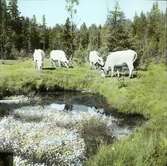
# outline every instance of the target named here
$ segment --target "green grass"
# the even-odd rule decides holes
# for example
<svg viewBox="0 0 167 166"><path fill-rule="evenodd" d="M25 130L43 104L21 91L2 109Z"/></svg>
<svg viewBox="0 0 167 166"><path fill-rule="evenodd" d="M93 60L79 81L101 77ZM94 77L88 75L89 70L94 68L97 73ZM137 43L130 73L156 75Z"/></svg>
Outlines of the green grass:
<svg viewBox="0 0 167 166"><path fill-rule="evenodd" d="M125 80L119 80L116 78L109 78L111 77L104 78L99 75L97 71L90 70L87 65L80 66L76 66L73 68L68 69L64 68L53 70L45 70L41 72L35 71L33 63L29 60L23 62L19 61L14 63L0 64L0 91L1 97L10 93L26 93L35 91L47 90L54 91L62 89L75 90L84 90L99 93L105 97L110 105L117 108L119 112L128 113L138 113L149 119L144 125L136 130L133 135L132 135L126 139L116 142L112 145L104 146L100 148L98 153L87 161L86 165L91 166L163 166L167 166L167 72L166 67L162 64L157 65L153 64L149 66L148 71L143 72L141 71L138 72L138 77L133 79L125 78ZM50 66L47 61L46 65Z"/></svg>
<svg viewBox="0 0 167 166"><path fill-rule="evenodd" d="M84 80L89 75L87 70L86 69L86 68L81 67L77 67L73 69L67 69L65 68L61 69L59 68L55 70L45 70L41 72L34 70L33 62L29 61L27 62L23 62L16 64L11 65L11 64L0 65L0 86L3 91L8 90L8 89L12 92L16 92L23 91L21 92L37 91L43 89L53 90L66 89L73 90L77 89L79 90L87 86L84 84L88 84L88 82Z"/></svg>
<svg viewBox="0 0 167 166"><path fill-rule="evenodd" d="M118 90L114 89L115 92L108 92L108 94L104 93L109 100L114 103L117 108L122 112L134 113L138 113L142 114L147 118L150 120L141 128L136 130L136 132L126 140L123 140L112 145L103 147L99 150L98 154L91 158L87 163L87 165L94 166L157 166L167 166L167 101L167 74L166 67L162 65L153 65L149 67L148 72L142 73L141 78L133 82L128 82L128 87Z"/></svg>

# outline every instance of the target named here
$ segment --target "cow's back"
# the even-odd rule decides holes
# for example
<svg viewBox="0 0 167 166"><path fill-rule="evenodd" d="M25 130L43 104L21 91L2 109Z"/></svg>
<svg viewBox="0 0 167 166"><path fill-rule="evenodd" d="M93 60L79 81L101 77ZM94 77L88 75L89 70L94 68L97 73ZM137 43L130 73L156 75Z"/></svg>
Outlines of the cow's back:
<svg viewBox="0 0 167 166"><path fill-rule="evenodd" d="M67 59L66 56L65 52L61 50L52 50L50 54L51 59L56 60L60 60L60 61L65 59L66 60Z"/></svg>
<svg viewBox="0 0 167 166"><path fill-rule="evenodd" d="M134 59L136 55L136 52L132 50L126 50L124 51L120 51L112 52L108 55L107 59L107 63L109 63L115 65L122 65L124 63L133 63Z"/></svg>

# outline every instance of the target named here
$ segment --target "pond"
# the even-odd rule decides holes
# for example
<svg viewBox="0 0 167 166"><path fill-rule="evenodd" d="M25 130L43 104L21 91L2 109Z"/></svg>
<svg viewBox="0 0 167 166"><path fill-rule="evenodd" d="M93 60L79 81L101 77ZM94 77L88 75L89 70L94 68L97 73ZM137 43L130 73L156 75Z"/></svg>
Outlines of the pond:
<svg viewBox="0 0 167 166"><path fill-rule="evenodd" d="M75 166L83 165L84 161L92 155L95 154L98 148L102 144L110 144L117 140L122 139L130 135L134 131L136 127L142 124L144 118L137 116L130 116L117 114L114 110L110 110L105 98L99 95L95 95L86 93L65 93L60 92L56 93L45 93L29 97L21 96L15 96L7 97L0 101L0 151L9 152L14 152L14 164L19 166L24 165L77 165Z"/></svg>

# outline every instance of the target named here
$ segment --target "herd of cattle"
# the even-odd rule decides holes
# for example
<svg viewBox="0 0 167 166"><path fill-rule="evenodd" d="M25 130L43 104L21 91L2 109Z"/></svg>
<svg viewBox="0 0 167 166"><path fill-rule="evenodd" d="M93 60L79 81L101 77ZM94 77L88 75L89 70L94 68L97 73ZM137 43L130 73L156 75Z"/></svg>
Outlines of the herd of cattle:
<svg viewBox="0 0 167 166"><path fill-rule="evenodd" d="M103 73L104 77L108 71L111 71L111 75L114 76L114 70L116 66L121 66L125 64L126 64L129 70L129 77L131 77L134 69L134 65L133 64L137 58L137 54L135 51L128 49L130 50L118 51L114 52L110 52L109 55L108 54L105 64L102 57L100 57L100 53L96 51L90 51L89 56L89 62L91 67L98 68L96 67L100 68ZM62 65L68 68L69 66L69 61L66 56L65 52L61 50L52 50L50 53L50 57L51 65L58 65L60 68ZM44 61L45 55L44 51L40 49L35 49L34 53L33 54L33 59L35 63L35 68L39 70L41 70L42 69L44 65ZM117 71L119 77L119 72L117 69Z"/></svg>

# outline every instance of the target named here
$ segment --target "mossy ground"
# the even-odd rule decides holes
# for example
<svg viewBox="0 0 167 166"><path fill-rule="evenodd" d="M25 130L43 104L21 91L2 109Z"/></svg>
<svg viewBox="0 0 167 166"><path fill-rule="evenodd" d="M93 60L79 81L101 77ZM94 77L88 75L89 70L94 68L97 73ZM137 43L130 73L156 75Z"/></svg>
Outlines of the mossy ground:
<svg viewBox="0 0 167 166"><path fill-rule="evenodd" d="M43 90L53 91L66 89L69 90L84 90L89 91L103 95L107 99L108 103L117 108L119 112L130 113L137 113L142 115L149 119L146 124L136 130L134 134L128 138L110 145L101 147L96 155L91 158L86 164L92 166L162 166L166 166L167 162L167 70L166 66L162 64L155 65L155 64L150 65L146 72L139 71L137 77L133 79L126 78L122 79L112 78L108 77L104 78L100 76L99 72L90 69L90 67L86 65L80 66L74 66L74 68L59 68L54 70L47 68L41 72L36 71L31 60L20 61L4 61L4 65L0 63L0 93L1 97L8 94L19 93L39 92ZM45 65L49 67L49 62Z"/></svg>

